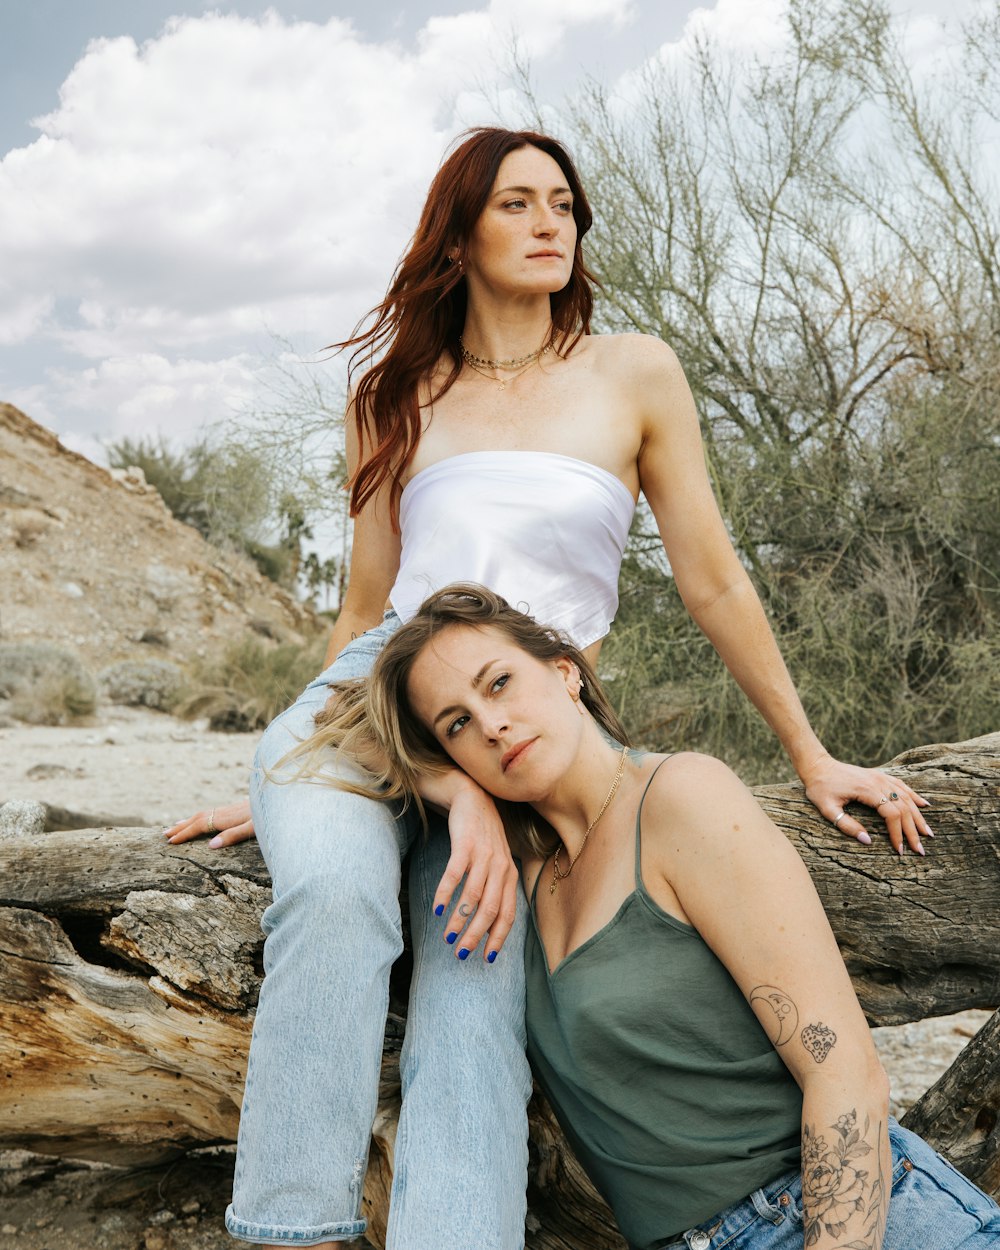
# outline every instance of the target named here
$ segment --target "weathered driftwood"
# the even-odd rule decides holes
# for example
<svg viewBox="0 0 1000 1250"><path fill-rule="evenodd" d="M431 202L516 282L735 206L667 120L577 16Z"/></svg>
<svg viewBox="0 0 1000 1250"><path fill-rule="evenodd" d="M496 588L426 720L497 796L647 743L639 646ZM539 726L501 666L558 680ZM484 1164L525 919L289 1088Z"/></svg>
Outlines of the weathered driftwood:
<svg viewBox="0 0 1000 1250"><path fill-rule="evenodd" d="M904 1125L932 1142L957 1167L986 1191L996 1195L1000 1192L1000 1015L1000 1010L991 1017L952 1065L903 1117Z"/></svg>
<svg viewBox="0 0 1000 1250"><path fill-rule="evenodd" d="M267 873L253 842L219 853L200 842L170 848L155 829L91 829L0 841L0 1145L130 1164L168 1160L189 1147L234 1140L247 1047L261 971L260 914L269 897ZM815 879L867 1015L875 1025L1000 1004L1000 733L954 746L931 746L904 755L891 766L932 800L936 838L927 857L892 855L883 840L870 849L836 836L807 803L797 784L757 790L761 803L800 850ZM999 1188L1000 1031L995 1020L912 1114L923 1132L987 1188ZM531 1250L621 1246L605 1208L589 1186L543 1102L532 1107ZM397 964L365 1199L372 1241L383 1239L399 1091L398 1056L404 1025L406 964Z"/></svg>

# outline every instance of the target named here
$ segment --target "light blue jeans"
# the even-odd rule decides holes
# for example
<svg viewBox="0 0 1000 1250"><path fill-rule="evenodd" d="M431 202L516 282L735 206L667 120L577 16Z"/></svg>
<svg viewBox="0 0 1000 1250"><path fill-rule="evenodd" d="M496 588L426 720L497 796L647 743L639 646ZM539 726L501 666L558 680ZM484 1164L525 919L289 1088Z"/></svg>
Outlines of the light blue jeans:
<svg viewBox="0 0 1000 1250"><path fill-rule="evenodd" d="M1000 1244L1000 1208L916 1135L890 1120L889 1133L892 1156L892 1185L887 1224L882 1250L995 1250ZM682 1237L662 1243L662 1250L803 1250L801 1174L798 1170L778 1179L718 1215L685 1232Z"/></svg>
<svg viewBox="0 0 1000 1250"><path fill-rule="evenodd" d="M443 939L443 922L432 915L432 898L449 857L448 830L440 820L425 844L416 818L396 819L390 806L312 782L279 783L264 776L298 740L308 736L332 681L365 676L399 620L390 612L382 625L351 642L294 704L268 727L259 746L251 780L251 802L257 835L272 878L273 901L263 914L265 976L253 1031L238 1143L233 1200L225 1215L229 1233L248 1242L306 1245L357 1238L367 1227L360 1208L372 1123L375 1115L390 969L403 947L399 899L402 857L414 841L409 895L414 964L401 1066L402 1106L396 1141L387 1243L389 1250L517 1250L523 1247L527 1161L526 1105L532 1086L525 1051L523 961L525 901L519 894L517 922L494 965L476 955L461 963Z"/></svg>

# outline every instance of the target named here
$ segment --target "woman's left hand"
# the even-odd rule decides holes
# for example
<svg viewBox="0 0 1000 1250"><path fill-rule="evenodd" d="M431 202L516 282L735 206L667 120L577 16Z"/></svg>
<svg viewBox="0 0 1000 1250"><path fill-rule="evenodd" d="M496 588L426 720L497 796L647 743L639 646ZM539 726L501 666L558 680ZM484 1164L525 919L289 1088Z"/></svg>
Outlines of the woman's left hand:
<svg viewBox="0 0 1000 1250"><path fill-rule="evenodd" d="M801 773L807 796L820 812L841 832L865 844L871 844L871 836L859 821L844 811L844 805L852 801L864 803L877 811L884 821L893 850L902 855L905 841L914 852L923 855L922 835L934 838L920 810L929 805L928 801L899 779L879 770L849 765L824 753Z"/></svg>

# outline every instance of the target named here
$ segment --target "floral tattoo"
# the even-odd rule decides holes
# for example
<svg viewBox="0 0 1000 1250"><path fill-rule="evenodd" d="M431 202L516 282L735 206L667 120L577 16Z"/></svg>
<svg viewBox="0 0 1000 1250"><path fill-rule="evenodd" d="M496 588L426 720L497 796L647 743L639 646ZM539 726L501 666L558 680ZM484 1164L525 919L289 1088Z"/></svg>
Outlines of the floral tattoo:
<svg viewBox="0 0 1000 1250"><path fill-rule="evenodd" d="M870 1123L866 1116L863 1133L858 1132L856 1112L853 1108L829 1128L833 1134L832 1145L811 1126L803 1125L802 1160L805 1246L807 1250L818 1242L824 1233L833 1238L843 1237L856 1214L863 1212L864 1236L839 1245L837 1250L880 1250L887 1215L884 1179L878 1145L881 1140L882 1126L880 1121L873 1148L865 1139L869 1135ZM877 1169L866 1204L865 1193L868 1171L857 1163L870 1154L876 1150Z"/></svg>

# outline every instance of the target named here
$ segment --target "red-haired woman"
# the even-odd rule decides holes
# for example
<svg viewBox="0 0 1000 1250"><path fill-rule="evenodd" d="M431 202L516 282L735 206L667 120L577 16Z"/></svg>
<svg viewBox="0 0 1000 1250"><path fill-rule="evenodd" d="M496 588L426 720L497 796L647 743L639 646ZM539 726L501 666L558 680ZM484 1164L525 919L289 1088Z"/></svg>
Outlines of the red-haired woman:
<svg viewBox="0 0 1000 1250"><path fill-rule="evenodd" d="M619 568L637 496L642 490L656 518L682 601L782 742L811 799L842 833L871 840L843 805L854 798L879 808L895 850L921 849L922 801L899 779L832 760L810 728L751 583L730 544L707 478L697 416L681 367L669 347L650 337L590 335L592 288L580 247L592 216L575 168L562 145L544 135L489 128L472 131L448 157L433 182L413 241L368 332L350 342L367 358L383 353L356 386L347 420L354 540L349 589L331 638L327 669L265 733L253 770L250 813L243 804L201 813L167 832L173 842L211 832L220 846L257 832L273 881L273 902L264 915L266 972L252 1042L228 1229L244 1241L322 1246L357 1237L366 1228L359 1205L374 1114L390 969L402 946L398 896L401 858L416 839L416 824L384 805L323 784L280 784L274 769L290 748L310 734L331 682L365 675L386 639L432 591L455 581L480 582L564 632L593 662L616 613ZM457 771L427 780L422 795L447 816L412 856L410 899L414 971L401 1069L402 1093L388 1236L390 1250L515 1250L522 1245L527 1154L525 1104L530 1091L523 1022L524 899L493 799Z"/></svg>

